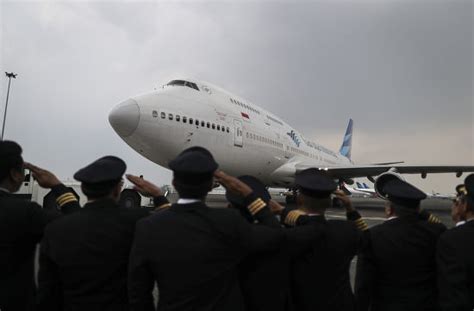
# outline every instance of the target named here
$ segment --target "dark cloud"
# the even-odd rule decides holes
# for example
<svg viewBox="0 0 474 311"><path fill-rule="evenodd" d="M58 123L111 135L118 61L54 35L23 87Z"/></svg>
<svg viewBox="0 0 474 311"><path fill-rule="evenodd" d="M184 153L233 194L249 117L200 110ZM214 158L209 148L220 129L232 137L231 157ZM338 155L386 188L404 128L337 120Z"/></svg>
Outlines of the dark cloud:
<svg viewBox="0 0 474 311"><path fill-rule="evenodd" d="M151 90L174 76L193 76L221 86L279 115L310 138L338 149L348 117L355 118L354 157L361 163L399 159L420 163L453 163L474 164L473 99L473 1L387 1L251 2L114 2L1 2L1 69L19 72L19 78L14 81L6 135L24 144L28 158L54 169L64 177L72 176L75 169L101 155L118 154L128 161L130 169L168 183L170 174L142 158L122 142L108 125L107 114L114 105L130 96ZM442 177L422 185L448 192L453 180ZM4 99L6 85L1 90Z"/></svg>

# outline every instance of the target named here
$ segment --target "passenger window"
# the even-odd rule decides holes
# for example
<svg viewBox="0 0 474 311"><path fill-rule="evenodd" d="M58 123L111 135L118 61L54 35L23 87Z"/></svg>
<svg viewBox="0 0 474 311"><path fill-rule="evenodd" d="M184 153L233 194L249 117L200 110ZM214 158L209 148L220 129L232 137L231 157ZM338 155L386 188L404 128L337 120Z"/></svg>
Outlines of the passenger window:
<svg viewBox="0 0 474 311"><path fill-rule="evenodd" d="M205 122L203 121L201 121L201 126L204 127L205 126Z"/></svg>
<svg viewBox="0 0 474 311"><path fill-rule="evenodd" d="M166 113L165 112L161 112L161 118L164 119L166 118Z"/></svg>
<svg viewBox="0 0 474 311"><path fill-rule="evenodd" d="M229 127L226 128L227 133L231 132L230 131Z"/></svg>
<svg viewBox="0 0 474 311"><path fill-rule="evenodd" d="M207 125L207 128L210 128L210 123L208 121L206 125Z"/></svg>
<svg viewBox="0 0 474 311"><path fill-rule="evenodd" d="M226 127L222 126L222 132L225 132L225 128Z"/></svg>
<svg viewBox="0 0 474 311"><path fill-rule="evenodd" d="M187 123L187 117L183 116L183 123Z"/></svg>
<svg viewBox="0 0 474 311"><path fill-rule="evenodd" d="M173 114L169 114L168 116L169 120L173 120Z"/></svg>
<svg viewBox="0 0 474 311"><path fill-rule="evenodd" d="M220 131L220 125L217 125L217 130Z"/></svg>
<svg viewBox="0 0 474 311"><path fill-rule="evenodd" d="M193 125L192 124L194 123L192 118L189 119L189 124Z"/></svg>
<svg viewBox="0 0 474 311"><path fill-rule="evenodd" d="M195 121L195 125L199 126L197 125L199 125L199 120L196 119Z"/></svg>
<svg viewBox="0 0 474 311"><path fill-rule="evenodd" d="M248 139L249 137L249 133L247 131L246 136Z"/></svg>
<svg viewBox="0 0 474 311"><path fill-rule="evenodd" d="M153 110L152 113L153 118L157 118L158 116L158 112L155 110Z"/></svg>
<svg viewBox="0 0 474 311"><path fill-rule="evenodd" d="M214 123L212 125L212 129L215 129L216 127Z"/></svg>
<svg viewBox="0 0 474 311"><path fill-rule="evenodd" d="M180 121L180 116L178 115L176 115L176 121Z"/></svg>

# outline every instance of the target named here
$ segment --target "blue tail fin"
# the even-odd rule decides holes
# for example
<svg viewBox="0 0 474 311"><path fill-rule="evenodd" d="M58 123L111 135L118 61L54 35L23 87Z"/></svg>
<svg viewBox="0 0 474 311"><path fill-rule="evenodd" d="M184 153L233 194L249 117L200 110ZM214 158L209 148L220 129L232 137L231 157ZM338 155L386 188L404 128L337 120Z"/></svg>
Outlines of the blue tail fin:
<svg viewBox="0 0 474 311"><path fill-rule="evenodd" d="M353 125L353 121L354 120L350 119L347 127L343 142L339 151L340 154L346 157L350 160L351 159L352 139Z"/></svg>

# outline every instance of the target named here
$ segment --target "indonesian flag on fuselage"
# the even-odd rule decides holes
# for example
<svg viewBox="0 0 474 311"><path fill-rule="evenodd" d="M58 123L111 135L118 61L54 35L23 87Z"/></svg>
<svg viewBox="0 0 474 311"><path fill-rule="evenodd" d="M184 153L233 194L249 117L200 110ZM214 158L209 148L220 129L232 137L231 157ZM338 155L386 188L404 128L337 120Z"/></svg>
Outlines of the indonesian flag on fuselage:
<svg viewBox="0 0 474 311"><path fill-rule="evenodd" d="M241 112L242 117L249 119L249 115L247 113Z"/></svg>

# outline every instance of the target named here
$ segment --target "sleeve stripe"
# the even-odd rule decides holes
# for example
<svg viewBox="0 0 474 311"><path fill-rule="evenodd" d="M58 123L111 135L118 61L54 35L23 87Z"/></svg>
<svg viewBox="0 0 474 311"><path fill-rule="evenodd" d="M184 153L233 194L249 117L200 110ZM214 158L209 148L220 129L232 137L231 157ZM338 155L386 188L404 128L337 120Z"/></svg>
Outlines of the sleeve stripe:
<svg viewBox="0 0 474 311"><path fill-rule="evenodd" d="M255 215L257 213L267 205L262 201L256 205L253 205L253 207L249 208L250 213L253 215Z"/></svg>
<svg viewBox="0 0 474 311"><path fill-rule="evenodd" d="M289 212L286 218L285 219L285 223L289 225L293 226L296 224L298 217L304 214L303 212L296 210L292 210L294 211Z"/></svg>
<svg viewBox="0 0 474 311"><path fill-rule="evenodd" d="M251 203L248 207L249 210L250 208L250 210L254 208L258 205L263 203L264 204L265 204L263 200L260 198L257 199Z"/></svg>
<svg viewBox="0 0 474 311"><path fill-rule="evenodd" d="M60 206L64 205L65 204L73 201L77 201L76 197L71 193L70 192L65 194L64 194L57 198L56 201Z"/></svg>
<svg viewBox="0 0 474 311"><path fill-rule="evenodd" d="M73 198L69 198L64 200L63 199L61 203L58 204L61 206L61 207L68 203L72 202L76 202L77 200L74 196Z"/></svg>

